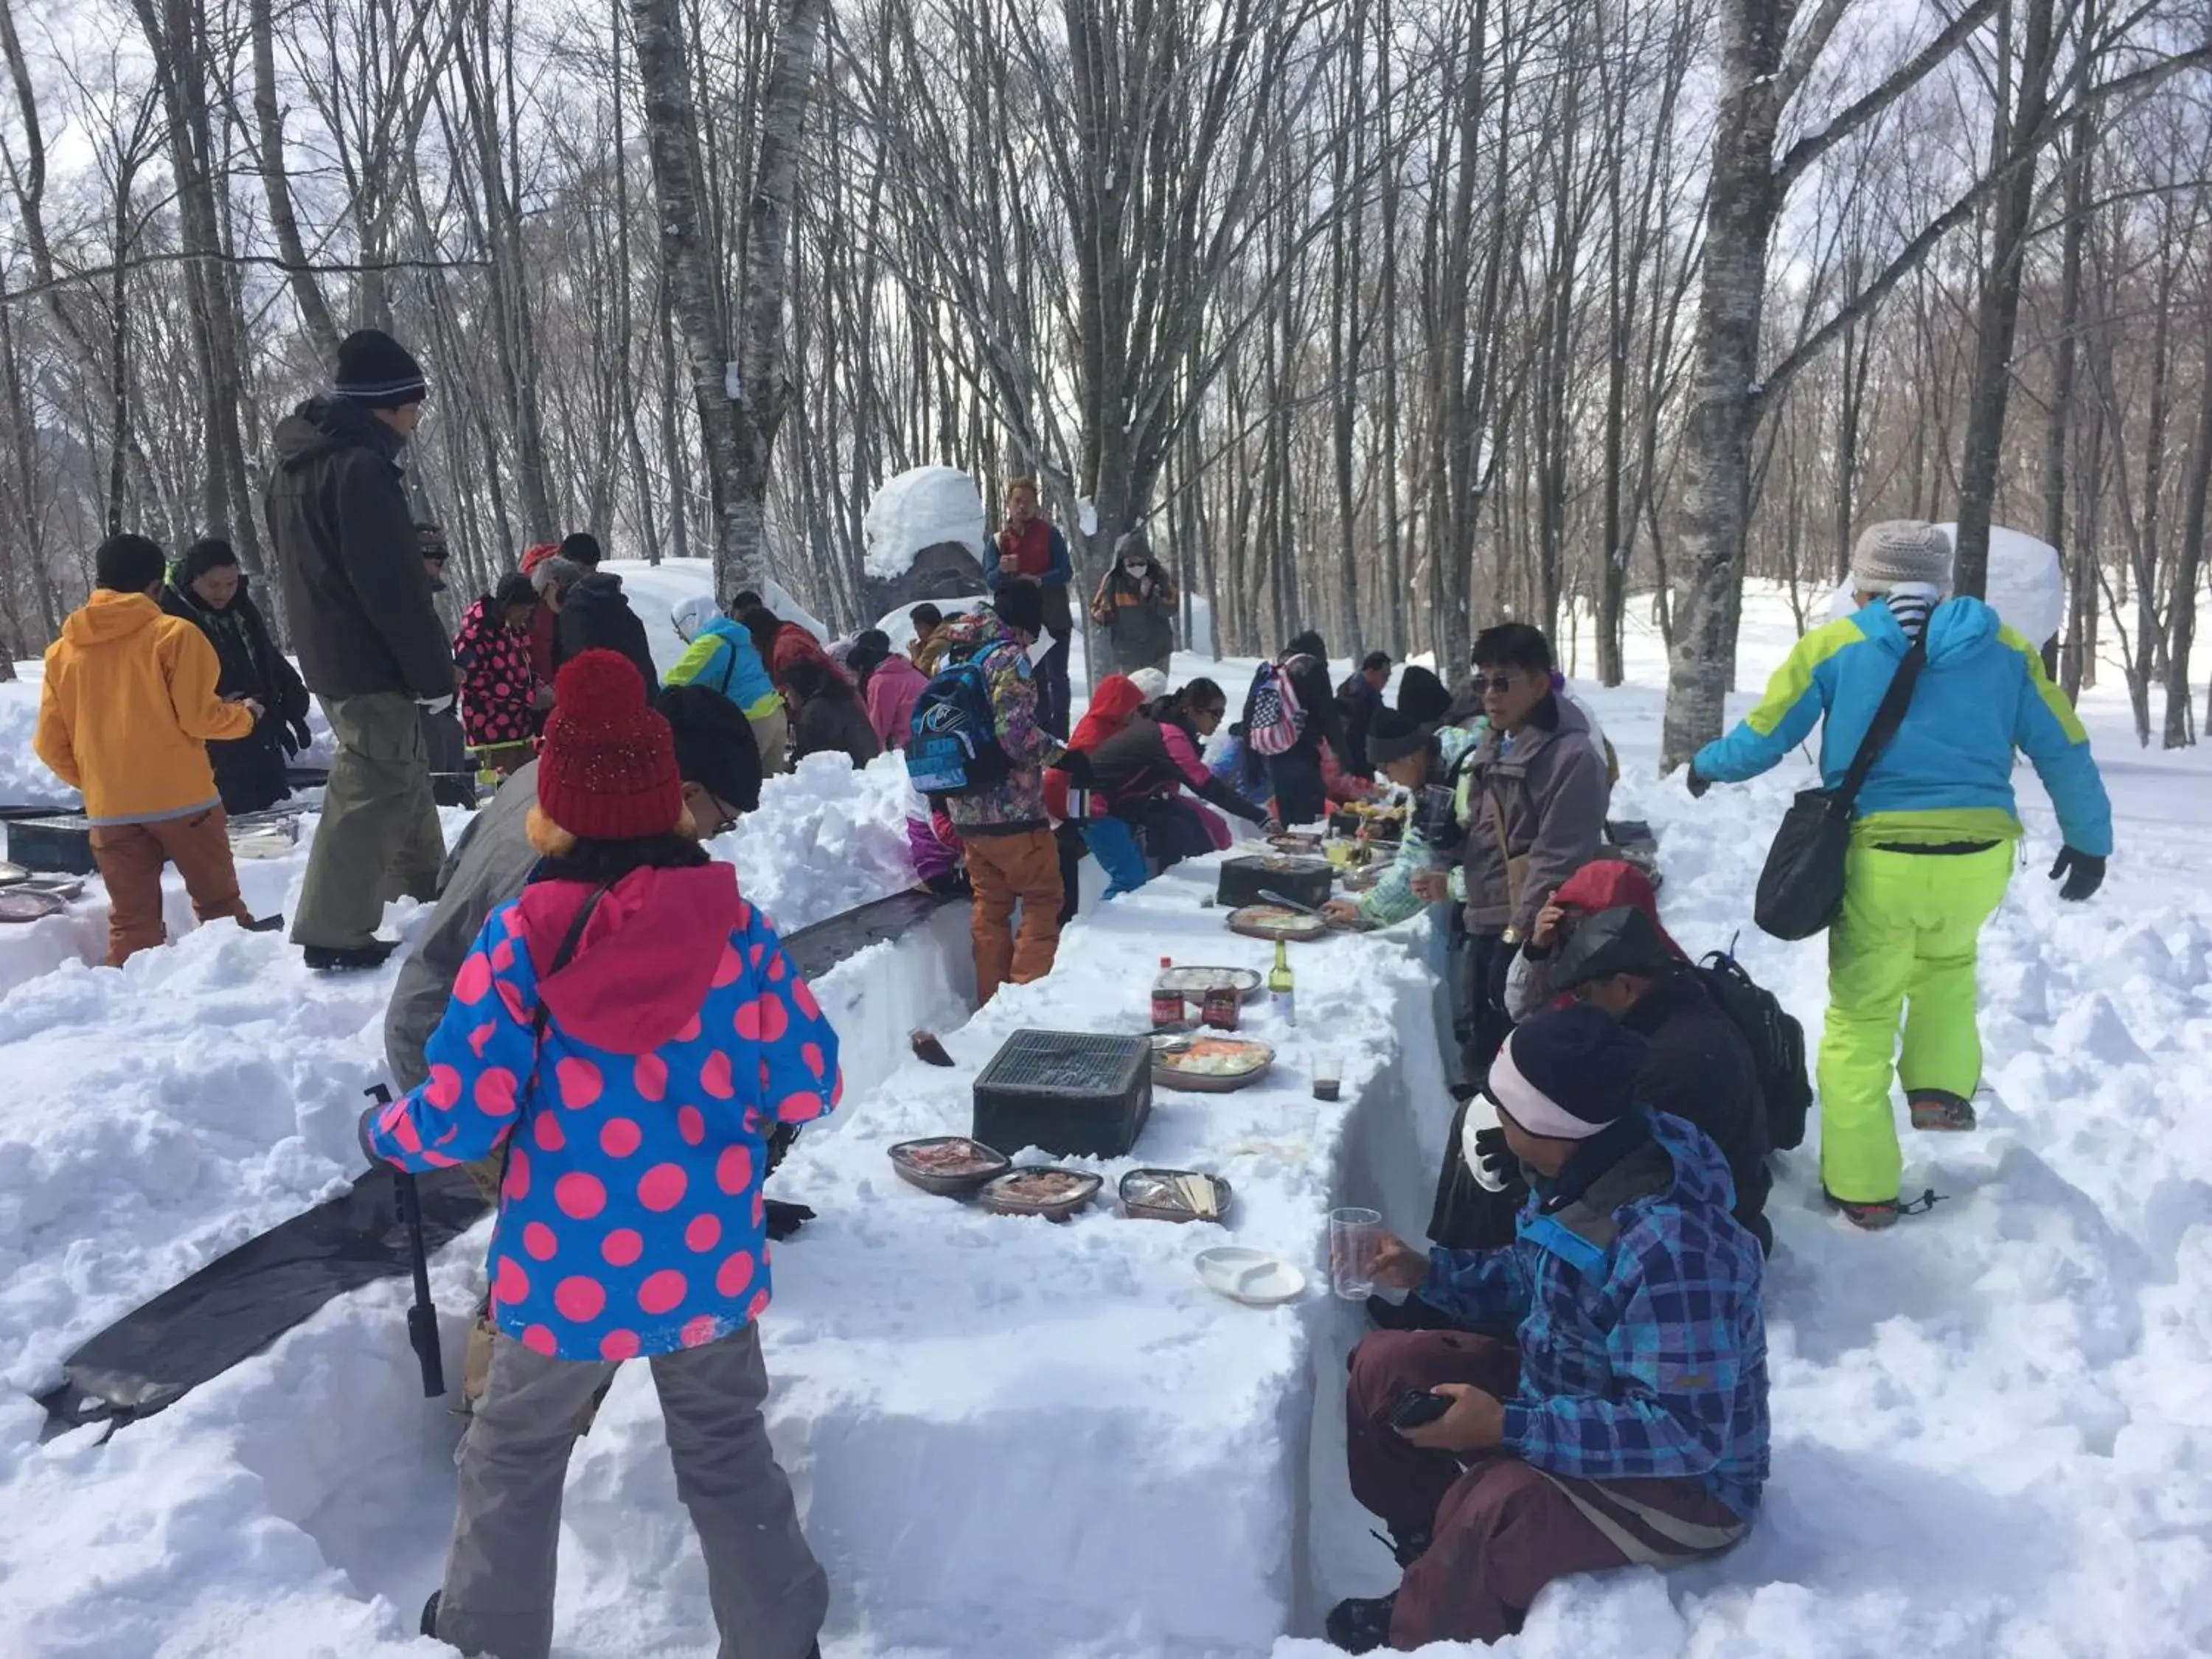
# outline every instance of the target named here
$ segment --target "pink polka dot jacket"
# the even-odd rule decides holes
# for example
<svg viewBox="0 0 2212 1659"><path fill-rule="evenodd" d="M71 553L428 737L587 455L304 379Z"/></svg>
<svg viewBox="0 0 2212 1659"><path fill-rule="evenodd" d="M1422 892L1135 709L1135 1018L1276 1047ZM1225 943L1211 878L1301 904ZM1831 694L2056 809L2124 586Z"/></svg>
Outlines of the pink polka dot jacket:
<svg viewBox="0 0 2212 1659"><path fill-rule="evenodd" d="M835 1108L842 1090L836 1036L766 919L739 895L733 867L719 862L695 869L636 871L611 888L595 908L568 964L541 981L591 888L572 882L538 882L490 916L457 976L450 1005L426 1048L427 1081L373 1119L368 1141L387 1161L416 1172L480 1158L504 1144L508 1158L490 1257L493 1319L506 1334L545 1356L579 1360L620 1359L708 1343L757 1318L771 1297L762 1185L773 1125L808 1121ZM547 1014L542 1045L533 1030L541 997Z"/></svg>

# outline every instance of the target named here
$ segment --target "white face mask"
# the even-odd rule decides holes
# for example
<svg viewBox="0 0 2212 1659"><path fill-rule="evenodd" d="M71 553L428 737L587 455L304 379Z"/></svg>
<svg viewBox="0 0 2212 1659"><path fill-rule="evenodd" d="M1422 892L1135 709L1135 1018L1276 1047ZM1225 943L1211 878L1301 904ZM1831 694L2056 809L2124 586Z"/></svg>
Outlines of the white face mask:
<svg viewBox="0 0 2212 1659"><path fill-rule="evenodd" d="M1143 574L1147 568L1142 561L1124 561L1123 568L1128 574L1133 576Z"/></svg>

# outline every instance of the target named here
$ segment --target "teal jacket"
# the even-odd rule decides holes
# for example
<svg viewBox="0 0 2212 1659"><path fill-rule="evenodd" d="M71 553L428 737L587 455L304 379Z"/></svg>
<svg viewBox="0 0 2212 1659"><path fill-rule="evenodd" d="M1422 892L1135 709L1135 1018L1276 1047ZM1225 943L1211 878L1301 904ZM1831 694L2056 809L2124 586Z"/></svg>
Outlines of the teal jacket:
<svg viewBox="0 0 2212 1659"><path fill-rule="evenodd" d="M663 678L669 687L696 684L716 691L735 704L751 720L771 715L779 705L779 697L748 629L727 617L715 617L703 626L677 664Z"/></svg>
<svg viewBox="0 0 2212 1659"><path fill-rule="evenodd" d="M1920 843L2017 838L2021 832L2012 780L2016 750L2027 753L2051 799L2067 845L2084 854L2108 857L2113 848L2110 804L2078 716L2046 673L2037 649L1979 599L1960 596L1938 605L1928 622L1929 654L1901 727L1871 769L1856 803L1855 833L1861 839ZM1769 770L1824 720L1820 763L1825 787L1839 785L1910 643L1886 604L1878 600L1803 637L1771 681L1763 701L1733 732L1700 750L1692 764L1699 775L1716 781L1741 781Z"/></svg>

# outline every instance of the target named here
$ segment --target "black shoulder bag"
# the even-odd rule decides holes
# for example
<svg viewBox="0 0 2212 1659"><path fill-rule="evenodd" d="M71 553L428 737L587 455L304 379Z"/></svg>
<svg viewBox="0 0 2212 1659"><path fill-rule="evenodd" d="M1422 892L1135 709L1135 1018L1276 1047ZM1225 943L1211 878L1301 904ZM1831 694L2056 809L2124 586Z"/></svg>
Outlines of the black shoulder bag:
<svg viewBox="0 0 2212 1659"><path fill-rule="evenodd" d="M1928 653L1924 624L1895 673L1840 785L1835 790L1814 789L1799 792L1778 828L1758 881L1753 918L1761 930L1782 940L1798 941L1815 936L1831 925L1843 901L1853 807L1872 767L1900 726Z"/></svg>

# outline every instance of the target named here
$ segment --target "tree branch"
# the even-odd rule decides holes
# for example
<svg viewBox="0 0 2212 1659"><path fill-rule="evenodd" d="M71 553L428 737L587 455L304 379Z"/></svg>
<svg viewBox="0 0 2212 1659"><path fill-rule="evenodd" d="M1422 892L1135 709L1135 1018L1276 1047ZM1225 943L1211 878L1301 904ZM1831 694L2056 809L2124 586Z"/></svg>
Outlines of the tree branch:
<svg viewBox="0 0 2212 1659"><path fill-rule="evenodd" d="M1784 191L1822 155L1876 118L1948 58L1956 46L1980 27L1996 9L2001 0L1971 0L1964 10L1928 45L1873 89L1818 129L1800 138L1775 166L1776 190Z"/></svg>
<svg viewBox="0 0 2212 1659"><path fill-rule="evenodd" d="M198 264L275 270L289 275L298 272L340 275L394 270L434 270L489 268L489 259L399 259L361 263L312 262L300 265L275 256L195 251L176 251L144 255L63 274L15 289L0 291L0 305L14 304L76 284L107 278L121 271L134 271L158 266Z"/></svg>

